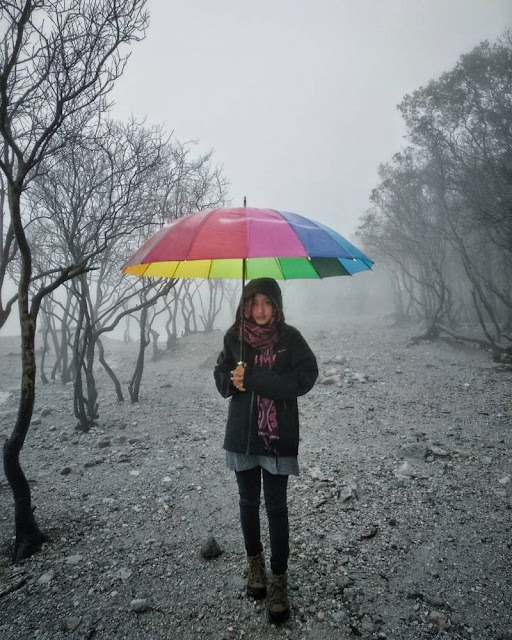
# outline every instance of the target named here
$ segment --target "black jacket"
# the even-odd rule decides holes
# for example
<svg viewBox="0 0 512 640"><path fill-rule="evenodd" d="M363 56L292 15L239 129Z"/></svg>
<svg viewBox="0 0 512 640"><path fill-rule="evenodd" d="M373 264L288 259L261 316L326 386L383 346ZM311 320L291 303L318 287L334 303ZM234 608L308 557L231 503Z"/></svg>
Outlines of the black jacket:
<svg viewBox="0 0 512 640"><path fill-rule="evenodd" d="M231 371L236 368L239 357L239 339L234 330L228 331L224 339L224 348L218 358L214 374L217 387L221 395L226 398L231 397L229 407L224 444L224 449L229 451L259 455L270 455L263 440L258 434L257 419L257 394L275 400L279 435L279 440L273 443L274 450L272 454L284 456L297 456L299 441L299 422L297 397L306 394L313 386L318 376L318 369L315 356L298 330L282 322L278 332L278 339L274 346L275 361L271 369L254 365L254 358L259 352L244 342L243 349L246 368L244 375L244 392L238 391L231 383Z"/></svg>

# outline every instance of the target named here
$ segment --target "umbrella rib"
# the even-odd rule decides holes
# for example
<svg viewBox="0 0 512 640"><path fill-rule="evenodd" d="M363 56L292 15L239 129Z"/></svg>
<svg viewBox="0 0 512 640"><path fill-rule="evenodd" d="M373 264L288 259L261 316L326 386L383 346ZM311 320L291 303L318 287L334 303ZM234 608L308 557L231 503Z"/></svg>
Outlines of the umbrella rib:
<svg viewBox="0 0 512 640"><path fill-rule="evenodd" d="M275 260L277 264L279 270L281 274L283 280L286 280L286 278L283 271L280 261L280 259L276 257Z"/></svg>
<svg viewBox="0 0 512 640"><path fill-rule="evenodd" d="M210 209L206 215L203 218L199 224L192 238L187 251L187 255L189 255L193 248L199 236L199 233L203 227L212 215L218 209Z"/></svg>

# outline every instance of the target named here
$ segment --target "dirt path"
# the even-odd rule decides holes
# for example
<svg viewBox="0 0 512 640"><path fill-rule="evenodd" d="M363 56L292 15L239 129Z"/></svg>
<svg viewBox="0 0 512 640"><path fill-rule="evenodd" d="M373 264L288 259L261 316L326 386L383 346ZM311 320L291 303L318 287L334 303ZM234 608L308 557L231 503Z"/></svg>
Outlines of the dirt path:
<svg viewBox="0 0 512 640"><path fill-rule="evenodd" d="M321 640L358 637L416 640L435 637L488 640L512 638L511 517L512 496L511 429L511 371L491 363L489 354L469 347L425 343L408 349L410 333L368 322L350 323L327 332L304 331L323 370L336 369L341 377L339 384L318 384L302 401L301 476L290 480L291 559L290 576L293 616L281 629L268 625L263 607L244 596L243 549L238 524L235 482L225 467L221 445L227 404L215 391L210 363L221 346L221 333L183 338L173 353L147 365L141 405L117 404L107 377L101 372L101 425L94 433L79 436L74 430L70 388L53 385L39 388L34 424L29 433L22 461L31 483L39 522L52 541L21 567L9 566L7 553L12 543L12 497L4 479L0 485L0 640L81 638L114 639L283 638ZM0 341L0 436L10 430L16 410L18 366L12 340ZM110 359L126 379L135 357L134 346L109 342ZM211 531L224 552L216 559L203 560L199 548Z"/></svg>

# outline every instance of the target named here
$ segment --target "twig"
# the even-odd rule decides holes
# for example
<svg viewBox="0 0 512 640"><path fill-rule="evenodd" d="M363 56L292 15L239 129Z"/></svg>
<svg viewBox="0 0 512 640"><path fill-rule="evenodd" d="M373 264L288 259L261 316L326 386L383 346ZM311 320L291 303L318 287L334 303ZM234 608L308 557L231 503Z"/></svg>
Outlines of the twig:
<svg viewBox="0 0 512 640"><path fill-rule="evenodd" d="M0 598L1 598L10 594L22 588L27 582L27 578L25 577L18 582L12 585L1 592L0 593Z"/></svg>

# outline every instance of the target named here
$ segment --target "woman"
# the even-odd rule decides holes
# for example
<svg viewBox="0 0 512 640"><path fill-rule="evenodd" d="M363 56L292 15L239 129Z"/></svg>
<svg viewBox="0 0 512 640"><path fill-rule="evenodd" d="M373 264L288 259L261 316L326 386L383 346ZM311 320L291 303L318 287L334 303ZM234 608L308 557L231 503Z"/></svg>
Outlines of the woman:
<svg viewBox="0 0 512 640"><path fill-rule="evenodd" d="M287 571L289 551L289 536L287 494L288 475L298 475L299 420L297 398L312 389L318 375L318 370L315 356L298 330L285 323L280 289L275 279L261 278L249 282L244 289L242 306L244 311L242 358L244 365L240 364L240 308L235 322L224 337L224 347L218 359L214 374L217 387L223 397L231 397L228 414L224 444L228 469L235 471L240 497L240 519L248 560L247 594L256 598L267 597L267 612L271 621L280 622L288 618L290 611L287 590ZM271 571L268 588L260 532L259 508L262 478L266 511L268 520L271 551L270 565Z"/></svg>

